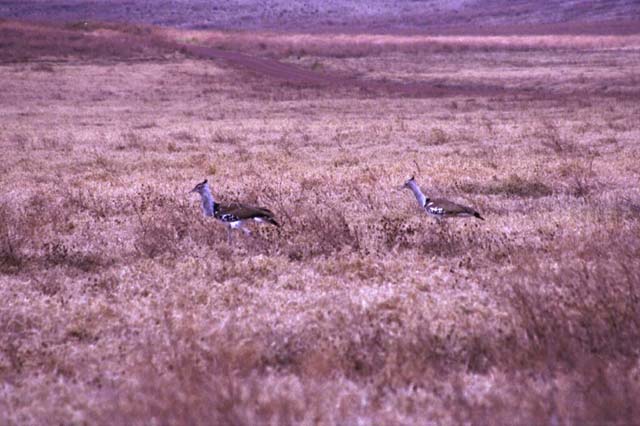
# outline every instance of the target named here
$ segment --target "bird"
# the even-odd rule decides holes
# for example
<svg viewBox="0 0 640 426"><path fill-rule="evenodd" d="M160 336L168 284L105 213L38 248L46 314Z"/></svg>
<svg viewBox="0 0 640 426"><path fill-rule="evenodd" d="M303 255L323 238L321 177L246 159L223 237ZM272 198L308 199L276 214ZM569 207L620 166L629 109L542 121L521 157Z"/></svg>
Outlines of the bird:
<svg viewBox="0 0 640 426"><path fill-rule="evenodd" d="M251 221L266 223L279 227L281 226L276 219L274 213L265 208L238 203L226 204L217 203L213 197L207 179L196 185L189 193L199 193L201 197L201 204L204 215L208 217L212 217L227 225L227 234L228 242L231 243L231 233L232 229L241 229L246 235L251 232L244 226L246 222Z"/></svg>
<svg viewBox="0 0 640 426"><path fill-rule="evenodd" d="M473 217L481 220L485 220L479 212L469 207L458 204L445 199L431 199L424 195L413 176L404 183L403 188L411 189L420 205L428 215L435 218L439 221L445 218L456 217Z"/></svg>

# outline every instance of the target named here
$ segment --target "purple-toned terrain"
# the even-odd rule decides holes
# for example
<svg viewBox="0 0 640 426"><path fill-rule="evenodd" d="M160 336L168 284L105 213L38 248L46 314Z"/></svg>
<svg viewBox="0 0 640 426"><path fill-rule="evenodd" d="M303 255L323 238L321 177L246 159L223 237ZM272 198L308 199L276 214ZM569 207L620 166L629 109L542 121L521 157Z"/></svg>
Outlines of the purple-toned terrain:
<svg viewBox="0 0 640 426"><path fill-rule="evenodd" d="M142 0L117 0L97 1L75 0L10 0L0 2L0 17L8 19L47 21L72 21L87 20L129 22L188 28L233 29L250 29L322 31L423 32L469 31L474 32L579 32L604 33L637 32L640 27L633 22L640 20L640 3L636 0L605 0L583 1L559 0L462 0L450 1L440 0L410 1L372 0L368 2L308 0L284 1L235 0L223 1L197 0L156 1Z"/></svg>

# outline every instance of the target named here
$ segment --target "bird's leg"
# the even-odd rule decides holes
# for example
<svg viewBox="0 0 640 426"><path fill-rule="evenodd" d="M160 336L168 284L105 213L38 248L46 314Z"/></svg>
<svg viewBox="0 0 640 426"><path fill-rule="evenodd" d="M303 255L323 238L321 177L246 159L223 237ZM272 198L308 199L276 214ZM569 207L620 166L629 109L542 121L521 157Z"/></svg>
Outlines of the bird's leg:
<svg viewBox="0 0 640 426"><path fill-rule="evenodd" d="M232 242L232 236L231 234L232 230L231 226L227 226L227 241L230 246Z"/></svg>

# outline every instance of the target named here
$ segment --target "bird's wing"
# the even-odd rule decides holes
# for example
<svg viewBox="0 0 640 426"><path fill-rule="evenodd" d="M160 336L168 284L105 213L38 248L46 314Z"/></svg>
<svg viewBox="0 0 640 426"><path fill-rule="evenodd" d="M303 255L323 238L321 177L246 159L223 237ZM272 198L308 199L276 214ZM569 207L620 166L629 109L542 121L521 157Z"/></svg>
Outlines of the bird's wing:
<svg viewBox="0 0 640 426"><path fill-rule="evenodd" d="M269 210L265 208L253 206L237 203L221 205L219 206L221 216L222 215L230 215L234 216L239 220L243 220L255 218L261 218L274 220L274 214Z"/></svg>
<svg viewBox="0 0 640 426"><path fill-rule="evenodd" d="M465 206L443 199L438 199L436 200L432 200L430 204L435 209L441 209L444 214L456 215L461 214L468 214L474 216L479 213L473 209L469 207Z"/></svg>

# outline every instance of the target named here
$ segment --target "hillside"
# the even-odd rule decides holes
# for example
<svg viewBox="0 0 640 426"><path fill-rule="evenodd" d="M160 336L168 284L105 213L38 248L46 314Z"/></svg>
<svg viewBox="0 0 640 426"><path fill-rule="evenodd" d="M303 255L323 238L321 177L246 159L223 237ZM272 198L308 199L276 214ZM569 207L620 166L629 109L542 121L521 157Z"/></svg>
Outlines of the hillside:
<svg viewBox="0 0 640 426"><path fill-rule="evenodd" d="M640 14L640 3L633 0L600 0L590 1L552 0L548 1L532 0L509 1L505 0L464 0L448 1L440 0L410 1L372 0L368 2L307 0L284 1L236 0L213 2L206 0L183 0L171 1L125 0L91 1L73 0L31 1L13 0L0 3L0 17L8 19L22 19L44 21L68 21L83 20L122 21L188 28L253 29L324 31L409 31L434 32L455 30L476 31L497 26L501 28L524 27L527 32L637 32L640 26L628 23ZM604 26L594 23L607 22Z"/></svg>

